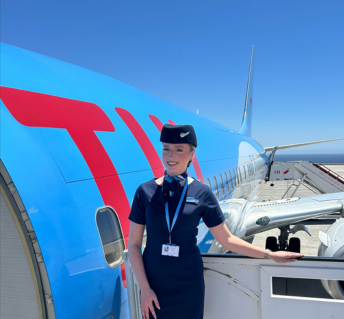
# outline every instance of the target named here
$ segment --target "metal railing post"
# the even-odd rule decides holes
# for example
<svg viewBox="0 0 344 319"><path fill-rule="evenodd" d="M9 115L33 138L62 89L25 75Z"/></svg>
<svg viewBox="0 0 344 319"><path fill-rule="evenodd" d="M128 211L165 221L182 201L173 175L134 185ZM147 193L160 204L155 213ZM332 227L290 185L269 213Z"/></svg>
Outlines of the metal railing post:
<svg viewBox="0 0 344 319"><path fill-rule="evenodd" d="M125 250L123 254L124 254L125 269L126 275L127 286L128 302L129 309L130 319L141 319L142 317L140 305L140 290L135 276L131 267L131 265L129 259L128 250Z"/></svg>

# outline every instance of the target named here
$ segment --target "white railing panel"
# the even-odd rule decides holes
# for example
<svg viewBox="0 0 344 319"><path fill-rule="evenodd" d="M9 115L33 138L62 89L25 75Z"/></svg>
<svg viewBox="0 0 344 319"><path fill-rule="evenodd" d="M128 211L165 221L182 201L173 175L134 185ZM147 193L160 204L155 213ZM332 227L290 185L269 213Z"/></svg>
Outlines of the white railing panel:
<svg viewBox="0 0 344 319"><path fill-rule="evenodd" d="M261 291L262 318L267 319L274 319L278 317L280 319L290 319L291 316L294 319L317 318L321 319L340 318L344 318L344 300L290 296L273 295L272 290L272 277L283 277L292 278L315 279L344 280L344 263L318 262L314 261L313 264L303 265L303 261L297 264L301 266L290 267L280 266L264 266L260 267L261 279Z"/></svg>
<svg viewBox="0 0 344 319"><path fill-rule="evenodd" d="M344 308L344 300L298 297L279 295L272 295L272 277L339 280L344 281L344 262L313 260L303 260L281 265L270 260L247 258L222 255L202 255L204 265L205 291L205 312L204 319L227 319L231 318L250 319L294 319L317 318L321 319L338 318L343 318ZM140 302L140 292L138 284L131 268L127 253L125 251L125 263L127 279L129 312L131 319L141 319Z"/></svg>
<svg viewBox="0 0 344 319"><path fill-rule="evenodd" d="M287 264L279 265L270 260L228 257L220 257L203 255L206 288L205 299L205 319L226 319L230 318L251 319L277 319L291 318L295 319L316 318L322 319L333 318L343 318L344 308L344 301L342 300L272 295L272 277L302 278L315 279L344 280L344 262L338 262L311 260L302 260ZM283 309L283 315L280 314Z"/></svg>
<svg viewBox="0 0 344 319"><path fill-rule="evenodd" d="M203 255L205 284L205 308L204 319L226 319L231 318L250 319L261 318L260 313L260 276L259 265L252 263L253 259L218 258Z"/></svg>

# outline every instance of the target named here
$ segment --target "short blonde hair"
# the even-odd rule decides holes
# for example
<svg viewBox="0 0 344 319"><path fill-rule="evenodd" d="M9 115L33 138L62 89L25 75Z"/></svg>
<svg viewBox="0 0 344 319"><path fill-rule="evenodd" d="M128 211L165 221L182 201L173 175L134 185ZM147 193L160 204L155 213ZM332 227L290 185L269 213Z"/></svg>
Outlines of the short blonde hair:
<svg viewBox="0 0 344 319"><path fill-rule="evenodd" d="M190 152L194 151L195 150L195 146L191 144L188 144L190 148ZM192 162L193 161L189 161L187 167L189 167Z"/></svg>

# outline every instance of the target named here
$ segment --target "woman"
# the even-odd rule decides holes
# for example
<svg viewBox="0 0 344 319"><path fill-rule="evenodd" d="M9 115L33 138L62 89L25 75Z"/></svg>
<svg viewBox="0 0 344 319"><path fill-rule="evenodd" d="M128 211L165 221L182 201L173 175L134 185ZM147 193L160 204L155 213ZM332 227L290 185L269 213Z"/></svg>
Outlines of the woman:
<svg viewBox="0 0 344 319"><path fill-rule="evenodd" d="M224 223L224 216L213 193L209 187L192 178L188 178L186 170L193 159L197 145L197 140L194 128L190 125L175 125L165 124L162 129L160 140L163 144L163 151L162 158L166 171L163 177L151 180L140 185L135 194L129 219L131 220L129 239L129 258L141 290L141 309L144 319L154 318L163 319L199 319L203 318L204 300L204 287L203 264L200 252L197 246L197 227L201 218L210 230L215 239L226 249L245 255L258 258L268 258L280 263L295 261L301 254L286 252L270 252L252 245L231 234ZM147 240L143 256L141 252L143 233L146 224Z"/></svg>

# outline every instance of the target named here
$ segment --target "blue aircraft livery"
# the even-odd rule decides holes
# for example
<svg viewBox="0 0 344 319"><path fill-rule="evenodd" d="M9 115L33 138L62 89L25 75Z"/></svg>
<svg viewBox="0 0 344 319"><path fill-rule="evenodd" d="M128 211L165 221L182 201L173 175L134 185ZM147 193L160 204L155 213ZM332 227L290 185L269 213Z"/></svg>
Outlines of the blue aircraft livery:
<svg viewBox="0 0 344 319"><path fill-rule="evenodd" d="M45 56L1 43L1 197L14 221L27 261L39 318L108 319L129 318L123 254L128 239L130 206L136 189L140 183L163 176L164 170L161 158L162 147L159 138L163 123L192 124L197 132L198 146L195 159L188 169L188 174L211 187L219 201L239 197L249 199L255 197L263 185L260 181L265 177L269 161L262 146L251 138L252 108L252 92L247 93L242 126L238 132L107 76ZM198 244L202 252L208 252L212 241L211 235L202 222L199 227ZM241 183L248 182L247 187L240 189Z"/></svg>

